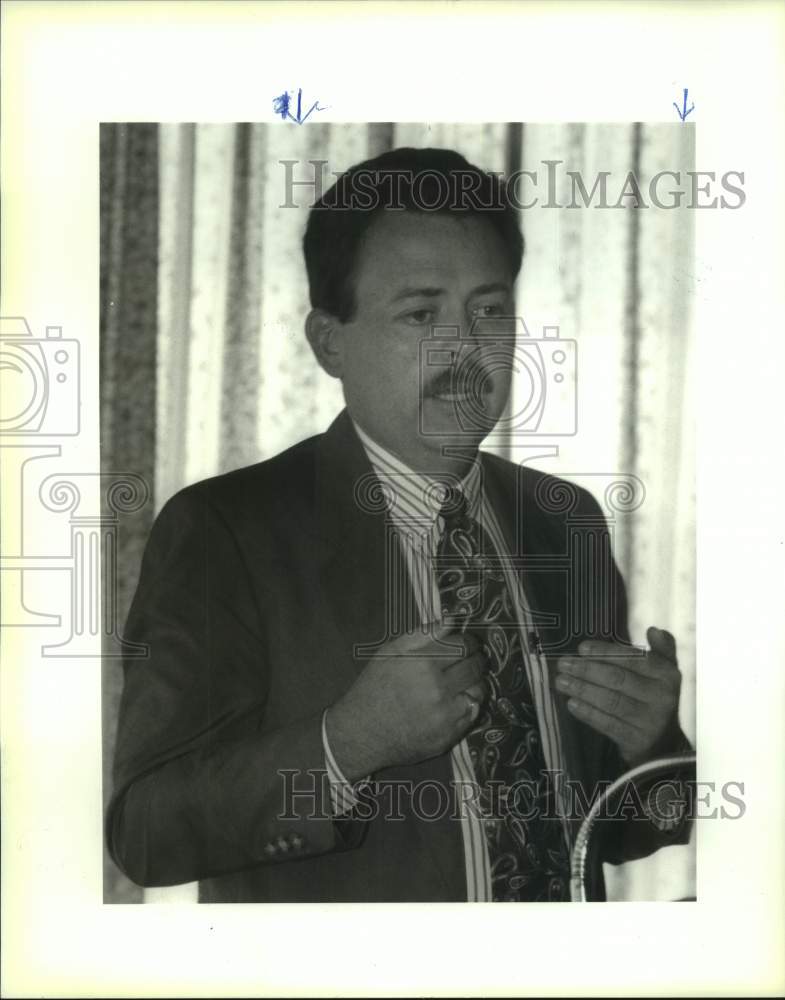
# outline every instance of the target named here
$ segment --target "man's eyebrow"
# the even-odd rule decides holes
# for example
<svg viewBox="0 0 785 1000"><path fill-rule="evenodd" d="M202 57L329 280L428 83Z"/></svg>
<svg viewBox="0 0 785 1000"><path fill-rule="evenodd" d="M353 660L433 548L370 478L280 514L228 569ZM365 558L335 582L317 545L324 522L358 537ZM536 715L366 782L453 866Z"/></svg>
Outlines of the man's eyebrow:
<svg viewBox="0 0 785 1000"><path fill-rule="evenodd" d="M487 294L495 292L501 292L508 293L512 290L508 284L501 282L496 282L478 286L471 292L470 297L483 294Z"/></svg>
<svg viewBox="0 0 785 1000"><path fill-rule="evenodd" d="M437 297L445 293L444 289L432 287L427 287L415 288L414 287L404 289L394 295L389 301L396 302L407 298L422 297Z"/></svg>
<svg viewBox="0 0 785 1000"><path fill-rule="evenodd" d="M390 300L392 302L397 302L404 299L417 297L434 298L447 293L445 289L433 287L425 287L413 288L406 288L395 294ZM508 284L499 282L485 284L478 286L471 291L469 298L479 295L497 292L502 292L509 295L510 287Z"/></svg>

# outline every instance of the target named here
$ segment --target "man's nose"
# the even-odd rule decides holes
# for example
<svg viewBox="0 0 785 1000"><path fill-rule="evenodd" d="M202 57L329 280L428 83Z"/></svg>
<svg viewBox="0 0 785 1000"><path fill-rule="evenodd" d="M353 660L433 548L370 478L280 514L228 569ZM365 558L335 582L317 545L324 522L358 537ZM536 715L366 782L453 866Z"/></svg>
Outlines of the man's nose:
<svg viewBox="0 0 785 1000"><path fill-rule="evenodd" d="M450 340L454 342L452 346L456 350L463 347L473 348L483 343L482 331L476 327L476 318L471 312L456 305L455 307L443 313L438 327L435 331L441 339Z"/></svg>

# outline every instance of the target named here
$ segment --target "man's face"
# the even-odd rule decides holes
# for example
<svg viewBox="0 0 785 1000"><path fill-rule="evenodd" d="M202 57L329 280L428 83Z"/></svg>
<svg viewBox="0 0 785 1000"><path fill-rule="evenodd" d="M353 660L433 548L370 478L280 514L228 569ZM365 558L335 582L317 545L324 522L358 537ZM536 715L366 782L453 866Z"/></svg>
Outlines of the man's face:
<svg viewBox="0 0 785 1000"><path fill-rule="evenodd" d="M513 316L513 280L500 237L486 220L478 217L389 211L375 219L359 249L353 283L356 307L353 319L340 327L340 347L344 393L350 414L366 432L418 471L434 473L455 467L457 462L443 458L442 445L458 443L473 452L505 409L510 387L511 356L508 345L500 363L498 339L469 337L474 322L479 318L492 323L494 318ZM422 367L421 343L433 344L432 326L457 328L461 337L443 345L449 350L436 354L436 361ZM457 414L476 412L478 406L483 417L470 431ZM463 375L469 371L473 388L469 399Z"/></svg>

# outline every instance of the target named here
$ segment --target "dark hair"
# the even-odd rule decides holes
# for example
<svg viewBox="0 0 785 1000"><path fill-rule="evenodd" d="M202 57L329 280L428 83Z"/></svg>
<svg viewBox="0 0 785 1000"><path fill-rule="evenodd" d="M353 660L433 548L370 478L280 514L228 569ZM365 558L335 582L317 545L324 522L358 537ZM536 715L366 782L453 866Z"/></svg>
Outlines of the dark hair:
<svg viewBox="0 0 785 1000"><path fill-rule="evenodd" d="M336 182L311 208L303 242L312 308L321 308L345 322L351 319L356 306L352 278L360 242L378 213L385 210L455 213L480 216L487 219L504 243L512 277L517 276L521 266L524 246L515 211L507 197L504 183L497 174L484 172L453 150L426 148L399 148L354 166L340 176Z"/></svg>

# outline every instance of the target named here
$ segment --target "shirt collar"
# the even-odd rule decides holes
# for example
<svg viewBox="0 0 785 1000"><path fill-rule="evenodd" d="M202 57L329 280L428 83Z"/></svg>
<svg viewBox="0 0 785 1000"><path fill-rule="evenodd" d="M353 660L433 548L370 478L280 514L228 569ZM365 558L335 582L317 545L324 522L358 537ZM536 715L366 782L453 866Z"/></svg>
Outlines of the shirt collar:
<svg viewBox="0 0 785 1000"><path fill-rule="evenodd" d="M475 458L464 476L460 479L454 475L445 474L441 482L414 471L399 458L370 437L354 420L354 427L376 475L385 491L388 508L397 520L416 523L425 528L430 528L436 520L444 497L444 484L461 489L466 497L469 515L476 518L481 496L481 472L479 459Z"/></svg>

